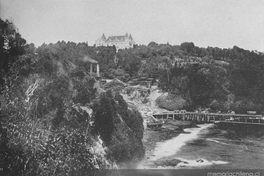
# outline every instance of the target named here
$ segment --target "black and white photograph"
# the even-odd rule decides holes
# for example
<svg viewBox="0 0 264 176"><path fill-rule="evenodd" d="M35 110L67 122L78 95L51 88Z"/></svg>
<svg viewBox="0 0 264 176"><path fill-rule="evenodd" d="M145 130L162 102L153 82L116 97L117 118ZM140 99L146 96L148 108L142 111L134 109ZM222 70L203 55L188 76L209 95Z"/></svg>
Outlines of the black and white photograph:
<svg viewBox="0 0 264 176"><path fill-rule="evenodd" d="M264 174L264 0L0 0L0 175L7 176L260 176Z"/></svg>

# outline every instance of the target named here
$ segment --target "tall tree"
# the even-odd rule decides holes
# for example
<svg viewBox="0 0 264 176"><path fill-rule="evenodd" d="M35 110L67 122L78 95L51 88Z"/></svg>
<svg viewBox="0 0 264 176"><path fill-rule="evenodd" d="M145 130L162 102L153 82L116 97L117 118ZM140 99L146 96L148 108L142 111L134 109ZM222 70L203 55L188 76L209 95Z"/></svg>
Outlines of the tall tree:
<svg viewBox="0 0 264 176"><path fill-rule="evenodd" d="M17 31L17 29L13 23L9 21L8 20L4 21L0 18L0 87L3 86L4 82L3 78L4 76L8 71L11 65L17 60L19 55L20 56L25 53L24 45L25 47L26 42Z"/></svg>

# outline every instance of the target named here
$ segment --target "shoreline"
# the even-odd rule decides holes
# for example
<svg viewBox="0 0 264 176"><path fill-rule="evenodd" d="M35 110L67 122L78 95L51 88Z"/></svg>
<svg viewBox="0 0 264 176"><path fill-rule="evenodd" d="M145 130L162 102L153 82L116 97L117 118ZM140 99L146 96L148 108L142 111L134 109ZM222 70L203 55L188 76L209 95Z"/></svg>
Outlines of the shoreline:
<svg viewBox="0 0 264 176"><path fill-rule="evenodd" d="M154 141L150 146L146 146L148 141L154 138L151 137L156 133L151 132L147 132L146 137L144 143L146 147L146 152L145 157L138 165L137 169L197 169L206 168L208 169L214 167L213 165L224 165L229 163L227 161L217 160L208 159L204 157L199 157L191 159L179 157L174 158L175 152L179 151L181 147L185 145L186 141L192 140L196 138L201 130L205 129L211 126L213 124L206 124L197 126L192 124L192 125L182 127L187 131L177 131L177 133L173 132L171 136L162 139L162 133L156 137L155 135L156 141L154 146ZM193 129L197 127L199 129ZM157 139L160 139L159 142Z"/></svg>
<svg viewBox="0 0 264 176"><path fill-rule="evenodd" d="M188 133L190 132L185 132L184 129L189 128L199 128L196 124L196 123L189 121L176 121L168 120L161 126L163 127L154 128L152 129L148 128L144 130L143 143L145 150L145 157L139 162L138 166L144 166L153 165L153 161L150 160L150 157L154 156L154 152L157 145L157 143L166 141L167 140L174 138L184 133Z"/></svg>

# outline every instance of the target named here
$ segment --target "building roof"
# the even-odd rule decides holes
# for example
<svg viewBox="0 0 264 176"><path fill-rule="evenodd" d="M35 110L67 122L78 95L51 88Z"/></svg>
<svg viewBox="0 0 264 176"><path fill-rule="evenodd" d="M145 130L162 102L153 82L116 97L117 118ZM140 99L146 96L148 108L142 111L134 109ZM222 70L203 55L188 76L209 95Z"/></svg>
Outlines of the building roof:
<svg viewBox="0 0 264 176"><path fill-rule="evenodd" d="M106 38L104 34L104 32L101 38L102 40L106 40Z"/></svg>
<svg viewBox="0 0 264 176"><path fill-rule="evenodd" d="M104 34L102 35L101 40L108 42L111 41L124 41L126 39L133 40L131 33L129 36L127 33L125 35L119 36L109 36L106 40L106 38Z"/></svg>
<svg viewBox="0 0 264 176"><path fill-rule="evenodd" d="M109 36L107 39L103 33L102 35L99 39L95 41L95 45L97 46L116 45L117 48L122 47L120 48L132 47L135 42L133 39L131 34L129 35L126 33L125 35L115 36ZM128 46L125 46L126 45Z"/></svg>
<svg viewBox="0 0 264 176"><path fill-rule="evenodd" d="M121 40L125 40L126 36L111 36L106 40L109 41L115 41L116 40L120 41Z"/></svg>

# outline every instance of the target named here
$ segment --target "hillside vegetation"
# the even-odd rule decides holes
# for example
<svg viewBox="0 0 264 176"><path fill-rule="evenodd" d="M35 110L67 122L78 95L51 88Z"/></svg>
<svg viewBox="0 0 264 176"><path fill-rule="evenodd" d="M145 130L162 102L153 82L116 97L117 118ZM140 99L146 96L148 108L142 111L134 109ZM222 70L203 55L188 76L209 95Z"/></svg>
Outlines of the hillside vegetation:
<svg viewBox="0 0 264 176"><path fill-rule="evenodd" d="M119 92L135 90L125 90L126 83L135 81L139 78L151 78L151 84L156 83L164 92L168 92L167 96L160 97L157 102L161 107L172 110L179 109L195 110L201 108L209 108L213 111L223 111L234 110L238 113L244 113L248 110L257 110L260 114L264 109L264 55L259 52L245 50L236 46L228 49L213 47L201 48L188 41L180 45L160 44L152 42L148 45L138 45L133 48L116 51L116 47L98 47L90 46L86 43L79 43L60 41L53 44L43 44L37 48L32 43L28 45L11 22L0 20L0 41L1 75L0 79L1 93L7 105L5 111L8 115L8 124L7 128L8 136L7 150L9 154L9 166L15 174L24 175L83 175L93 169L113 168L116 162L120 167L130 162L138 160L144 156L144 151L142 143L143 131L143 121L142 117L135 107L129 107ZM115 79L116 81L101 86L99 80L90 74L90 59L96 60L100 64L101 79ZM144 94L140 103L151 106L152 105L145 95L150 93L147 88L136 92Z"/></svg>
<svg viewBox="0 0 264 176"><path fill-rule="evenodd" d="M120 95L110 90L106 91L101 88L99 83L94 76L89 74L89 64L87 61L87 54L84 47L88 44L78 44L59 42L56 44L43 45L37 48L32 44L26 44L26 42L20 45L14 46L21 37L16 31L12 29L12 23L1 21L3 29L7 31L0 34L3 40L1 47L2 50L1 55L5 57L1 65L1 73L2 97L6 105L2 105L1 113L7 113L7 144L4 146L8 154L8 159L6 164L12 175L91 175L93 171L100 169L125 167L132 162L139 160L144 156L144 150L142 142L143 132L143 119L136 109L129 109L126 103ZM76 46L79 50L72 50L72 46ZM22 53L13 51L18 48Z"/></svg>
<svg viewBox="0 0 264 176"><path fill-rule="evenodd" d="M108 64L109 72L103 73L106 78L118 78L125 82L137 78L153 78L153 82L158 81L158 84L161 89L170 93L168 100L174 99L181 102L174 106L166 109L183 108L190 110L209 108L213 111L222 111L226 112L232 110L238 113L245 113L249 110L254 110L262 114L264 101L263 95L264 81L264 54L260 52L245 50L236 46L232 48L224 49L213 47L202 48L196 46L190 42L182 43L181 45L159 44L152 42L147 46L143 45L137 46L131 49L119 50L113 58L113 64ZM94 48L99 50L98 54L102 51L111 50L111 47L105 48ZM116 70L114 73L112 70Z"/></svg>

